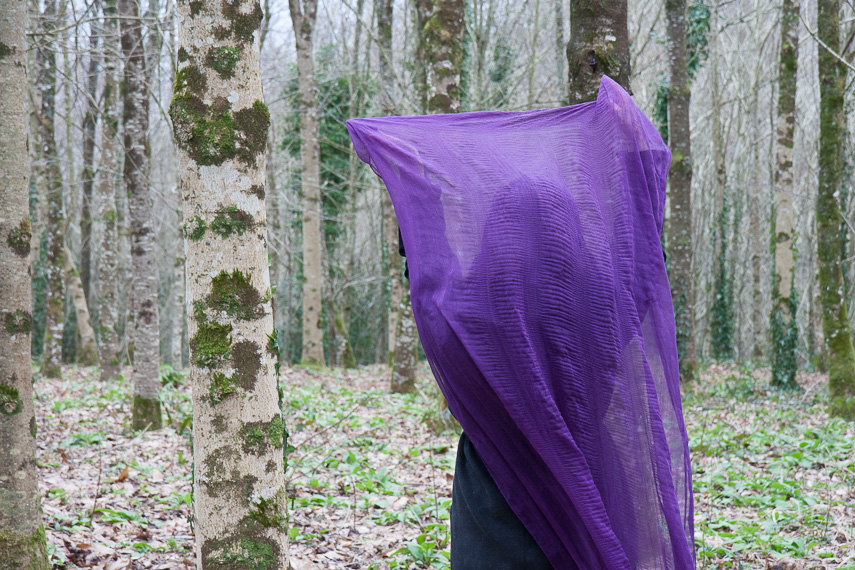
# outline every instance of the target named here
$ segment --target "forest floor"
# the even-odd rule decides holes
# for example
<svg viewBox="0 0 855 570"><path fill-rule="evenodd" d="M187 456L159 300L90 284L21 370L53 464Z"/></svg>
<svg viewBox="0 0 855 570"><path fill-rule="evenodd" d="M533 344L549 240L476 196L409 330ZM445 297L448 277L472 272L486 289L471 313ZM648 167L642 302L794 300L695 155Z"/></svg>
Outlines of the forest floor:
<svg viewBox="0 0 855 570"><path fill-rule="evenodd" d="M288 478L292 564L295 570L316 569L448 568L448 519L457 435L451 430L435 434L437 392L426 367L421 368L417 394L404 396L387 394L388 368L375 366L349 370L283 370L286 420L294 449L289 456ZM699 568L855 569L855 425L829 419L825 410L827 395L823 374L800 374L804 391L796 395L769 390L767 371L714 365L705 369L698 384L685 392L684 409L692 452L695 498L695 531ZM167 426L161 431L132 434L129 429L129 382L99 383L96 369L67 367L62 380L35 379L40 477L45 524L54 568L155 569L194 568L191 504L190 391L181 375L167 370L162 396Z"/></svg>

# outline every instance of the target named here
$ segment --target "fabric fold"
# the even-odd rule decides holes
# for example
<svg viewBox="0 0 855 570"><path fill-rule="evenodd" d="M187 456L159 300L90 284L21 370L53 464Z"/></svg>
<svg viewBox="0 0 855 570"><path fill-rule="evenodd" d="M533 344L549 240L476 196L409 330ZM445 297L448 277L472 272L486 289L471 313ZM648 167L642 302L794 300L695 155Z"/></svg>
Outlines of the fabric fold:
<svg viewBox="0 0 855 570"><path fill-rule="evenodd" d="M481 112L446 115L352 119L346 123L358 155L387 184L407 251L413 311L426 356L452 411L473 443L504 497L557 569L694 569L693 511L688 443L681 407L673 310L660 242L670 153L655 128L623 89L604 76L597 101L563 108L520 112Z"/></svg>

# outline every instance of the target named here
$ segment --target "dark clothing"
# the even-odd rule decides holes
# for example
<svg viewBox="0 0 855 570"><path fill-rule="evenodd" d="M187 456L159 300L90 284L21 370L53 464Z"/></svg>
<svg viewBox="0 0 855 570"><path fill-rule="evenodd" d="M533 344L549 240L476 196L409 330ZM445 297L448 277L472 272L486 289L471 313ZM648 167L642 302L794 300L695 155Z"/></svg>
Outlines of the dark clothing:
<svg viewBox="0 0 855 570"><path fill-rule="evenodd" d="M460 438L456 462L451 511L451 570L549 570L553 568L540 548L505 500L468 437L464 432Z"/></svg>

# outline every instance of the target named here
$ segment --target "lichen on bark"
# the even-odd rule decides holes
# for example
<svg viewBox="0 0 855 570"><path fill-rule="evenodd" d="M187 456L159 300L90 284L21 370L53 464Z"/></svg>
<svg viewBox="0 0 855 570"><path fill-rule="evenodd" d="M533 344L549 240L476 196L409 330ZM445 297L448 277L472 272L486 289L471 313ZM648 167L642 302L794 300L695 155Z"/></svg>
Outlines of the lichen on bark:
<svg viewBox="0 0 855 570"><path fill-rule="evenodd" d="M18 225L11 229L7 236L7 244L14 253L19 256L24 258L28 257L31 249L31 241L32 237L31 228L29 217L21 220Z"/></svg>
<svg viewBox="0 0 855 570"><path fill-rule="evenodd" d="M4 384L0 384L0 414L7 416L12 416L20 413L23 408L23 403L20 397L18 389L13 386L9 386Z"/></svg>
<svg viewBox="0 0 855 570"><path fill-rule="evenodd" d="M17 310L15 311L7 312L4 317L4 327L7 332L11 334L28 333L32 332L32 316L26 311Z"/></svg>

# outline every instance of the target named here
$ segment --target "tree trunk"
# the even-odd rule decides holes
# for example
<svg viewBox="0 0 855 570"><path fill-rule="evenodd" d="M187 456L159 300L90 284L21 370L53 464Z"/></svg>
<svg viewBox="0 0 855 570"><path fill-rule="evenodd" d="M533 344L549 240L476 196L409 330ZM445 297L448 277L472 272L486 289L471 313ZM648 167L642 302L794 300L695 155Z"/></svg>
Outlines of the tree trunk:
<svg viewBox="0 0 855 570"><path fill-rule="evenodd" d="M120 18L122 52L125 60L123 94L123 136L125 153L123 179L129 199L131 221L132 287L134 323L134 388L132 430L161 429L162 423L159 396L161 385L159 370L159 343L157 267L155 257L155 237L151 219L152 204L148 180L149 169L148 126L148 89L145 81L146 63L142 40L142 24L137 0L118 0L118 14Z"/></svg>
<svg viewBox="0 0 855 570"><path fill-rule="evenodd" d="M89 62L87 75L86 108L82 127L83 135L83 143L82 156L83 168L81 177L83 193L81 208L81 228L80 279L88 306L92 307L94 298L90 285L92 273L91 267L92 221L91 213L92 209L94 178L94 156L96 127L98 108L97 93L100 58L98 50L98 43L99 31L94 22L90 26L89 49ZM97 7L93 7L93 11L97 13Z"/></svg>
<svg viewBox="0 0 855 570"><path fill-rule="evenodd" d="M819 181L817 207L817 250L819 265L819 278L823 331L828 352L830 415L855 420L855 352L853 348L846 303L843 297L840 220L841 213L838 196L842 181L844 128L844 89L846 69L835 54L840 52L839 0L818 0L818 39L828 47L819 47L818 65L820 84L820 128Z"/></svg>
<svg viewBox="0 0 855 570"><path fill-rule="evenodd" d="M92 326L86 297L83 288L79 271L74 266L70 252L66 246L64 260L65 278L69 288L77 323L77 331L80 337L77 347L77 362L84 366L98 366L98 353L95 338L94 330Z"/></svg>
<svg viewBox="0 0 855 570"><path fill-rule="evenodd" d="M185 255L191 354L190 374L193 390L194 516L199 570L229 568L285 569L289 567L283 453L287 438L278 404L273 320L264 201L265 155L270 117L262 96L258 35L263 13L257 0L226 2L204 0L179 4L178 56L179 64L170 111L179 152L186 224Z"/></svg>
<svg viewBox="0 0 855 570"><path fill-rule="evenodd" d="M630 58L627 19L627 0L590 0L585 2L577 1L570 2L570 39L566 48L569 76L569 103L576 104L596 100L599 84L603 75L608 75L630 93ZM685 54L685 35L683 53Z"/></svg>
<svg viewBox="0 0 855 570"><path fill-rule="evenodd" d="M27 144L27 99L26 54L27 3L22 0L0 0L0 135L0 269L0 321L0 458L0 542L0 563L3 567L45 570L49 568L44 530L41 519L36 462L35 425L31 363L32 300L31 283L31 253L32 233L29 212L29 160Z"/></svg>
<svg viewBox="0 0 855 570"><path fill-rule="evenodd" d="M797 365L796 356L798 333L796 314L798 299L793 287L795 258L794 244L793 175L793 156L798 53L799 0L783 0L781 18L781 44L778 83L778 102L774 214L772 244L774 248L771 323L772 341L771 359L772 363L772 385L789 389L797 389L796 376Z"/></svg>
<svg viewBox="0 0 855 570"><path fill-rule="evenodd" d="M424 66L424 84L422 88L422 98L424 111L430 113L455 113L459 111L460 103L460 74L463 52L462 48L464 25L464 0L417 0L416 4L419 22L419 45L420 59Z"/></svg>
<svg viewBox="0 0 855 570"><path fill-rule="evenodd" d="M398 253L398 229L396 217L389 194L383 190L383 225L384 247L389 285L389 305L387 315L387 363L392 366L394 359L395 335L402 292L402 268L401 259ZM379 54L378 72L380 80L379 104L385 114L395 114L394 81L392 41L393 11L394 7L393 0L375 0L375 12L377 20L377 42Z"/></svg>
<svg viewBox="0 0 855 570"><path fill-rule="evenodd" d="M64 269L64 242L65 214L63 206L63 185L55 137L55 120L57 73L55 52L48 46L42 46L39 53L42 64L37 86L41 92L40 128L47 200L47 251L46 270L48 285L48 303L42 371L47 377L56 378L61 376L61 347L64 325L64 306L65 290L63 277ZM57 27L56 0L47 0L41 20L41 30L50 35Z"/></svg>
<svg viewBox="0 0 855 570"><path fill-rule="evenodd" d="M120 81L116 58L119 44L117 29L115 0L104 0L104 27L105 79L101 105L104 118L101 127L101 164L98 176L97 215L96 220L99 230L99 254L97 259L99 312L98 325L100 376L102 381L114 380L118 375L122 361L121 346L119 335L119 239L116 194L117 160L117 129L119 122L118 94Z"/></svg>
<svg viewBox="0 0 855 570"><path fill-rule="evenodd" d="M394 364L391 375L391 392L396 393L411 393L415 391L416 347L418 336L414 320L411 303L409 287L404 288L398 312L398 320L396 324L396 334L397 340L394 353Z"/></svg>
<svg viewBox="0 0 855 570"><path fill-rule="evenodd" d="M669 136L672 152L672 159L670 175L670 212L668 234L671 290L675 313L681 377L683 381L691 381L695 376L697 368L694 328L694 307L692 253L692 217L691 188L692 170L689 115L690 89L688 79L686 44L686 0L666 0L667 28L667 41L670 71L668 104L669 114Z"/></svg>
<svg viewBox="0 0 855 570"><path fill-rule="evenodd" d="M289 0L289 4L296 41L299 98L300 102L301 166L301 186L303 197L302 231L303 235L303 323L302 364L324 365L323 342L323 331L321 323L323 275L323 246L320 177L320 155L318 110L315 95L313 40L317 6L317 0Z"/></svg>

